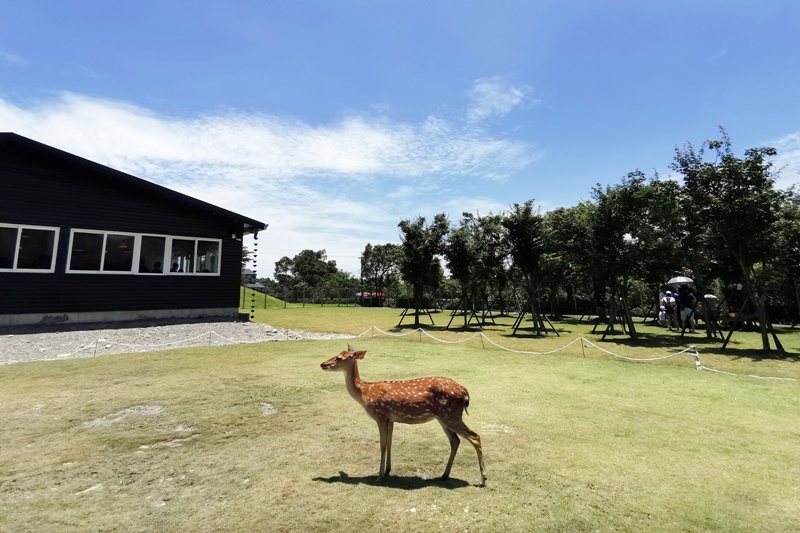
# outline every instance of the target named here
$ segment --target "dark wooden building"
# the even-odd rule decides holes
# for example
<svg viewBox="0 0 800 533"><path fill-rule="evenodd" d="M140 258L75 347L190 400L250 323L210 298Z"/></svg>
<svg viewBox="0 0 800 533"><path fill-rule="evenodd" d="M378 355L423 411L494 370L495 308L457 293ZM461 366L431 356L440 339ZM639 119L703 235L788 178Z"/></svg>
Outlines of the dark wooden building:
<svg viewBox="0 0 800 533"><path fill-rule="evenodd" d="M0 133L0 325L113 321L152 318L238 316L243 236L266 229L263 223L13 133Z"/></svg>

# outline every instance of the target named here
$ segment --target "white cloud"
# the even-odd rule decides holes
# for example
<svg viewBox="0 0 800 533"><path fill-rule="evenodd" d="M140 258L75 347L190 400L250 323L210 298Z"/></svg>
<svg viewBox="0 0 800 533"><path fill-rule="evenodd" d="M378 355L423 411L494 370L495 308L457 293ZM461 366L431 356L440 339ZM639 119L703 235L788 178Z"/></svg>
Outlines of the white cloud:
<svg viewBox="0 0 800 533"><path fill-rule="evenodd" d="M24 58L18 55L4 50L0 50L0 65L12 66L19 67L27 65L28 61Z"/></svg>
<svg viewBox="0 0 800 533"><path fill-rule="evenodd" d="M793 185L800 184L800 132L794 132L771 142L764 144L776 148L777 154L773 161L775 170L781 170L776 182L777 188L786 189Z"/></svg>
<svg viewBox="0 0 800 533"><path fill-rule="evenodd" d="M467 117L470 122L479 122L491 116L504 116L517 106L528 100L528 95L531 90L528 86L516 87L498 77L489 77L477 79L468 94L471 102Z"/></svg>
<svg viewBox="0 0 800 533"><path fill-rule="evenodd" d="M410 177L433 174L501 177L528 164L537 157L531 146L520 142L494 139L482 131L459 129L433 117L420 124L392 123L367 116L351 116L334 124L317 126L264 114L248 115L236 112L223 112L187 119L161 117L146 109L125 103L66 93L57 98L26 110L0 99L0 118L4 127L129 171L163 173L176 165L181 172L190 163L197 172L206 167L218 171L220 167L256 170L265 178L290 178L300 176L344 177L348 179L370 179L376 175Z"/></svg>
<svg viewBox="0 0 800 533"><path fill-rule="evenodd" d="M723 48L715 54L712 55L707 58L708 63L709 62L714 62L720 59L727 54L727 48Z"/></svg>
<svg viewBox="0 0 800 533"><path fill-rule="evenodd" d="M460 180L502 179L540 157L532 146L522 142L497 139L476 127L462 128L434 116L418 124L389 122L384 116L350 115L333 124L316 125L272 115L226 111L185 118L164 116L133 104L66 92L46 101L22 106L0 98L0 131L11 131L271 224L260 245L259 274L271 275L275 261L284 255L293 256L304 248L323 249L347 271L358 270L358 256L366 243L398 242L396 226L400 219L439 211ZM466 202L456 213L472 207Z"/></svg>

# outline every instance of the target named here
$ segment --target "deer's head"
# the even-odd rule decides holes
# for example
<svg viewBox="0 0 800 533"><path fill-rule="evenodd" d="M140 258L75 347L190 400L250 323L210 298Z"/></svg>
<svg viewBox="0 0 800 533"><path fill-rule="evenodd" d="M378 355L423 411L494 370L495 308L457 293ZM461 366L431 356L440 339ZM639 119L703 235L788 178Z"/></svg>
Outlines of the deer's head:
<svg viewBox="0 0 800 533"><path fill-rule="evenodd" d="M363 359L367 351L357 351L348 344L348 349L322 363L321 368L326 371L330 371L337 370L342 371L350 367L356 360Z"/></svg>

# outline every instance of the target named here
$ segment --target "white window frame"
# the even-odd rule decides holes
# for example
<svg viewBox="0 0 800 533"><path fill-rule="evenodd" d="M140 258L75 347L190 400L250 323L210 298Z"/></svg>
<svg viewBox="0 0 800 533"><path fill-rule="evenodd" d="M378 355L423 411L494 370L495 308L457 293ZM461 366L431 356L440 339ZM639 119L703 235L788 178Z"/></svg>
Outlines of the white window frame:
<svg viewBox="0 0 800 533"><path fill-rule="evenodd" d="M0 227L15 229L17 230L13 262L11 268L0 268L0 272L38 273L54 273L57 257L60 232L60 228L56 227L32 225L20 224L0 223ZM54 232L54 239L50 267L46 269L17 268L18 262L22 232L26 229L48 231Z"/></svg>
<svg viewBox="0 0 800 533"><path fill-rule="evenodd" d="M139 254L138 245L140 239L137 239L137 234L128 232L106 231L73 228L70 233L69 245L66 265L65 269L66 273L97 274L126 275L134 274L138 266L135 261ZM99 270L74 270L70 268L72 257L75 233L103 235L103 239L101 247ZM106 246L108 235L120 235L134 237L134 246L131 269L126 271L118 271L104 270L105 257L106 253Z"/></svg>
<svg viewBox="0 0 800 533"><path fill-rule="evenodd" d="M179 276L221 276L222 239L214 238L145 233L135 233L119 231L84 229L74 227L70 232L70 236L66 266L66 274L104 274L158 276L166 275ZM73 247L73 241L76 233L102 234L104 236L100 261L100 270L74 270L70 269ZM103 270L107 237L109 234L130 236L134 236L134 246L132 262L132 267L130 271L107 271ZM147 272L139 272L142 237L156 237L165 239L161 273ZM192 261L193 272L170 272L172 245L173 240L185 240L194 242ZM220 260L217 272L196 272L198 261L197 254L198 241L216 242L218 246L218 252Z"/></svg>

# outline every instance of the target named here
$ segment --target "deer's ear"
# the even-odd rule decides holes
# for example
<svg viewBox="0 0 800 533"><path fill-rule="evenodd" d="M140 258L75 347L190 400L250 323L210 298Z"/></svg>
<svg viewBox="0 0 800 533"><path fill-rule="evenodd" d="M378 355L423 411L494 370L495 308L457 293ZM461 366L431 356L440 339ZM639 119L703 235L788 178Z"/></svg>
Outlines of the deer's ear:
<svg viewBox="0 0 800 533"><path fill-rule="evenodd" d="M363 359L366 353L366 351L356 351L353 357L356 359Z"/></svg>

